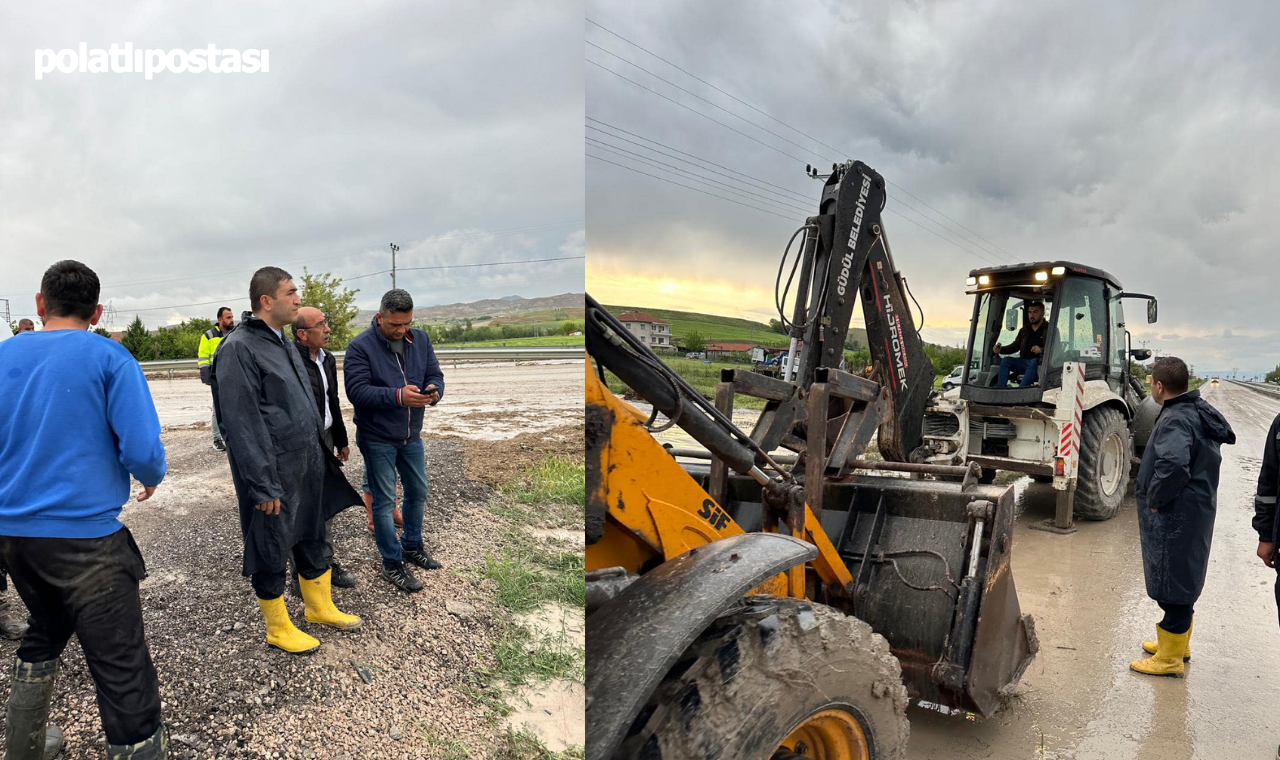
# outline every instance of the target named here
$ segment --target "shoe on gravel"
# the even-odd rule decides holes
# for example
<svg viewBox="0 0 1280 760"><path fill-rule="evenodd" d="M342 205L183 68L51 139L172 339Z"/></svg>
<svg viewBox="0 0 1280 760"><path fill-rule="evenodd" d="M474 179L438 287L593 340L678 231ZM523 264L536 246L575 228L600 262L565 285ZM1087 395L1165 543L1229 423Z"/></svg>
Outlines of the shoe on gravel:
<svg viewBox="0 0 1280 760"><path fill-rule="evenodd" d="M331 579L331 585L335 587L344 588L351 588L357 585L357 578L352 572L344 568L337 562L332 562L331 567L332 572Z"/></svg>
<svg viewBox="0 0 1280 760"><path fill-rule="evenodd" d="M420 549L406 549L401 552L404 560L426 570L432 570L441 569L442 565L428 554Z"/></svg>
<svg viewBox="0 0 1280 760"><path fill-rule="evenodd" d="M380 576L401 590L411 593L415 593L423 589L423 584L415 578L403 562L392 568L386 568L385 563L380 571Z"/></svg>
<svg viewBox="0 0 1280 760"><path fill-rule="evenodd" d="M214 441L213 444L214 449L221 452L226 452L226 446L223 441Z"/></svg>

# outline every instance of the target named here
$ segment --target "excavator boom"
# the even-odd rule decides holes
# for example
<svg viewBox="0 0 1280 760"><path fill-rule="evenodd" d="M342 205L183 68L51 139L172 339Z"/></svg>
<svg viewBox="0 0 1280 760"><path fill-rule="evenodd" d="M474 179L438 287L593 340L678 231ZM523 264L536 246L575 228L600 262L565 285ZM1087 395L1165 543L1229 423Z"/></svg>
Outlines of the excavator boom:
<svg viewBox="0 0 1280 760"><path fill-rule="evenodd" d="M905 283L894 264L881 216L887 200L884 178L861 162L853 161L835 166L824 186L817 217L809 217L801 267L812 274L813 288L802 282L792 332L804 340L796 385L804 389L813 383L817 369L841 367L856 299L861 296L869 352L879 371L875 379L888 389L888 410L877 440L882 457L892 461L908 461L911 453L921 444L921 426L936 371L926 353L907 302Z"/></svg>

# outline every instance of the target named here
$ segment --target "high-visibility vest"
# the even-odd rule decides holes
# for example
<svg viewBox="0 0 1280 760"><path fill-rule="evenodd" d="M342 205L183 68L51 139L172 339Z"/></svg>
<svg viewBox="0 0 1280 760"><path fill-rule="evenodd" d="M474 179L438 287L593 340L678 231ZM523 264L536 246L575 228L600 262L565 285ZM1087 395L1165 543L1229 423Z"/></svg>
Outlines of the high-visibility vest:
<svg viewBox="0 0 1280 760"><path fill-rule="evenodd" d="M219 329L215 327L205 331L202 336L199 347L197 364L201 367L208 366L211 362L213 356L224 337L225 337Z"/></svg>

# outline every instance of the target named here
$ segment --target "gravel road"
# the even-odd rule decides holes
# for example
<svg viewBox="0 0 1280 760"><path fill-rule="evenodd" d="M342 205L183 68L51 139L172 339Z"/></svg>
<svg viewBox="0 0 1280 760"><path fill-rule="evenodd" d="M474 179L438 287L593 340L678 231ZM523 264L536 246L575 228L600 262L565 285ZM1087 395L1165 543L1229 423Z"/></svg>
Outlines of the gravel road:
<svg viewBox="0 0 1280 760"><path fill-rule="evenodd" d="M379 559L360 507L339 514L334 525L337 558L361 579L356 589L334 591L339 608L363 617L363 629L348 633L305 624L301 602L286 596L294 622L321 640L322 648L310 658L289 656L266 646L261 618L248 581L240 575L241 545L234 495L225 456L211 449L206 388L196 379L154 380L151 384L163 424L170 472L151 501L126 507L122 517L141 547L150 572L141 589L147 635L159 674L166 721L173 725L178 758L301 758L320 760L441 757L467 746L473 756L483 757L500 725L498 717L471 694L483 684L479 673L491 663L493 587L473 572L499 544L503 525L486 507L492 496L487 473L510 473L554 450L581 457L582 364L446 367L449 394L428 416L425 440L430 493L423 530L430 549L447 569L418 575L427 588L416 596L400 593L376 577ZM52 717L69 735L64 759L104 757L103 740L92 685L78 644L72 639L56 689ZM354 447L346 474L358 488L362 464ZM353 662L369 670L372 683L362 681ZM8 668L0 672L0 693L7 693ZM11 657L17 644L0 641L4 656ZM466 602L449 613L447 601Z"/></svg>

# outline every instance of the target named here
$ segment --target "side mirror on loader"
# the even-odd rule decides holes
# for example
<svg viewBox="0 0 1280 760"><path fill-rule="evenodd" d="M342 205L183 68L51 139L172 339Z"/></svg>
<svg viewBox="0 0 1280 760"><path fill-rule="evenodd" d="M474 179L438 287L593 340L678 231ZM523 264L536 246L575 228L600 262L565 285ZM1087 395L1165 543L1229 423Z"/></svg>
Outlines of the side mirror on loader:
<svg viewBox="0 0 1280 760"><path fill-rule="evenodd" d="M1154 298L1150 298L1147 303L1147 320L1150 325L1157 322L1157 300Z"/></svg>
<svg viewBox="0 0 1280 760"><path fill-rule="evenodd" d="M1137 361L1145 361L1151 358L1152 350L1143 348L1141 349L1131 349L1130 354L1131 358Z"/></svg>

